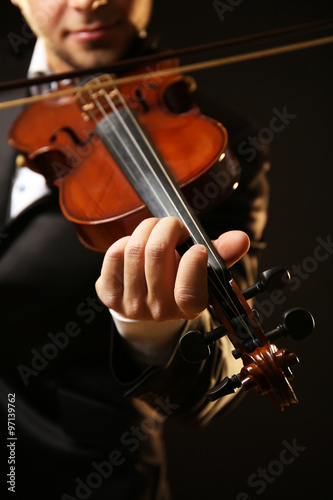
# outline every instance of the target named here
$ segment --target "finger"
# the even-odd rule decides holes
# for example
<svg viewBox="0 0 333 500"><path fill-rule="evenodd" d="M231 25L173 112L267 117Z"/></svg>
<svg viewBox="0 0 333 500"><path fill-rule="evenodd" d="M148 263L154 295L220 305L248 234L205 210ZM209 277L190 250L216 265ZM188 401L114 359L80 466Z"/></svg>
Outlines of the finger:
<svg viewBox="0 0 333 500"><path fill-rule="evenodd" d="M124 280L123 309L126 316L133 319L150 319L146 301L147 295L147 283L145 273L145 249L151 233L154 228L159 221L157 218L149 218L140 223L138 227L133 232L128 241L125 249L124 262Z"/></svg>
<svg viewBox="0 0 333 500"><path fill-rule="evenodd" d="M249 250L250 242L249 238L245 232L239 231L229 231L223 234L216 240L212 242L227 266L230 267L238 261Z"/></svg>
<svg viewBox="0 0 333 500"><path fill-rule="evenodd" d="M145 273L147 282L148 292L147 302L153 319L156 321L162 321L168 319L175 319L179 317L179 311L174 299L174 288L179 258L175 248L187 240L189 233L183 224L177 219L173 217L167 217L160 220L152 231L146 246L145 255Z"/></svg>
<svg viewBox="0 0 333 500"><path fill-rule="evenodd" d="M202 245L195 245L188 250L183 256L179 264L175 286L174 294L177 305L181 312L183 318L192 319L199 315L207 306L208 302L207 271L207 267L208 253L206 248Z"/></svg>
<svg viewBox="0 0 333 500"><path fill-rule="evenodd" d="M104 258L100 276L96 282L96 290L99 297L106 306L119 312L122 307L124 279L123 280L124 262L124 253L129 237L124 237L110 246L106 253Z"/></svg>
<svg viewBox="0 0 333 500"><path fill-rule="evenodd" d="M199 245L195 245L188 250L183 256L180 262L175 287L175 300L178 306L182 311L185 318L192 319L202 312L207 307L208 299L207 274L207 252L204 246ZM239 260L248 250L249 246L249 239L247 235L240 231L231 231L221 235L217 240L213 242L219 253L228 267L229 267Z"/></svg>

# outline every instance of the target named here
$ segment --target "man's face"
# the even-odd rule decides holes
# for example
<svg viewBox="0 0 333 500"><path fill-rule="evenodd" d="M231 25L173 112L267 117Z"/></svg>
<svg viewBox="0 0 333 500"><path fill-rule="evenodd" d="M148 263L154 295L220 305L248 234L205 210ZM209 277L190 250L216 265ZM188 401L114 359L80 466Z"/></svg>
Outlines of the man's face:
<svg viewBox="0 0 333 500"><path fill-rule="evenodd" d="M153 0L11 0L13 4L19 7L36 36L43 39L47 50L49 65L54 72L60 72L75 69L89 68L109 64L117 60L123 55L138 32L145 29L150 17Z"/></svg>

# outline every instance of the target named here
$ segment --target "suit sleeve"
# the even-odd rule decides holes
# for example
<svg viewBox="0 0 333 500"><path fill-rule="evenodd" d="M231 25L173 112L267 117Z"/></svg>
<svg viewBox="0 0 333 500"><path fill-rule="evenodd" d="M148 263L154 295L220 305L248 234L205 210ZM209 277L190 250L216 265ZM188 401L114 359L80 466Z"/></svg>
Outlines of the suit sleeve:
<svg viewBox="0 0 333 500"><path fill-rule="evenodd" d="M234 405L234 400L239 398L241 390L233 395L227 396L215 402L209 402L206 397L207 390L225 377L239 372L242 365L240 360L235 360L231 353L233 347L228 338L224 337L215 344L208 359L199 363L189 363L181 357L177 345L167 363L163 366L138 366L131 362L131 355L124 339L114 332L113 339L113 347L111 353L111 365L114 378L122 388L125 396L137 398L146 403L153 408L161 401L172 408L172 418L182 424L188 426L205 425L221 410L226 409ZM208 331L217 326L213 322L209 312L205 311L199 318L193 321L188 321L183 330L183 334L192 329L198 329L203 332Z"/></svg>

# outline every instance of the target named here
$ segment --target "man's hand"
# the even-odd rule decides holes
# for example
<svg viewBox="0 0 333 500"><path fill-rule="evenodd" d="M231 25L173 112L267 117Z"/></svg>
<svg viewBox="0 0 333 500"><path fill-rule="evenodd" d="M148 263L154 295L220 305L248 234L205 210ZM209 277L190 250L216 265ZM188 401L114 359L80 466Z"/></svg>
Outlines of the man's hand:
<svg viewBox="0 0 333 500"><path fill-rule="evenodd" d="M96 283L96 290L103 303L109 308L126 318L137 320L152 320L158 322L179 319L192 319L201 314L208 304L207 277L207 249L201 245L194 245L180 258L175 248L188 240L188 231L174 216L161 219L153 218L144 220L135 230L131 236L120 239L109 248L105 256L100 276ZM213 243L228 267L232 265L246 253L249 247L249 239L245 233L238 231L231 231L223 234Z"/></svg>

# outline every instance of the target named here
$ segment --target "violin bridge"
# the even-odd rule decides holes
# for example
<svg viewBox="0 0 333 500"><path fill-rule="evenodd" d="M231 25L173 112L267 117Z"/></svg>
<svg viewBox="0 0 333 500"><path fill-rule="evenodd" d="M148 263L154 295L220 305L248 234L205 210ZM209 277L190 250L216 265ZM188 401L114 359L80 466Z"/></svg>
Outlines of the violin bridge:
<svg viewBox="0 0 333 500"><path fill-rule="evenodd" d="M109 75L102 75L104 76L95 77L83 86L81 90L75 95L75 101L81 111L82 116L85 121L91 120L96 121L106 114L111 112L123 105L123 99L118 89L113 82L113 78Z"/></svg>

